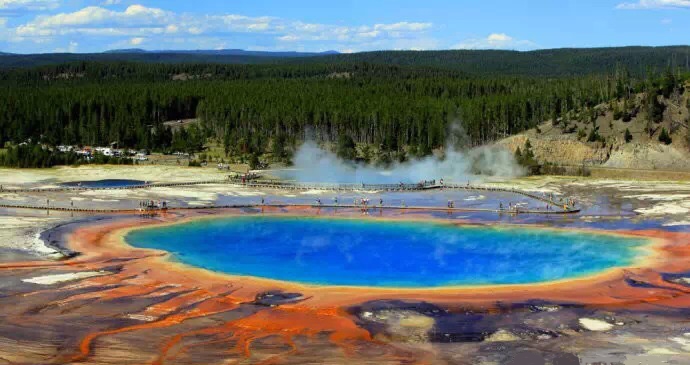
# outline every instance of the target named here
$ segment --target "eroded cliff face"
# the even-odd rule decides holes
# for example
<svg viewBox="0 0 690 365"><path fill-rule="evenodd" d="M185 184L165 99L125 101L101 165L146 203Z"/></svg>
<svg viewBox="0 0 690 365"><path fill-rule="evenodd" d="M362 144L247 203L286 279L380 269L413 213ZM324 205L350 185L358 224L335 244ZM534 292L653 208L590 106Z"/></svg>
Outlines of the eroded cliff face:
<svg viewBox="0 0 690 365"><path fill-rule="evenodd" d="M570 139L566 136L542 136L525 134L515 135L498 142L498 144L504 146L514 153L520 147L522 150L527 140L529 140L534 154L537 161L541 163L551 163L561 165L580 165L585 161L600 161L607 158L607 150L592 144Z"/></svg>
<svg viewBox="0 0 690 365"><path fill-rule="evenodd" d="M535 157L538 162L567 166L598 166L608 168L676 170L690 170L690 134L688 130L690 91L685 91L684 94L677 94L665 99L660 99L665 108L662 120L656 123L648 123L648 119L644 111L644 94L637 95L629 108L637 110L630 120L614 119L614 108L621 107L620 101L599 105L593 108L597 116L594 122L584 122L576 120L560 120L555 124L550 120L536 128L504 139L496 143L514 152L518 147L524 149L525 142L529 139ZM668 132L672 140L670 144L661 143L659 138L664 129ZM598 136L595 142L589 142L588 138L594 129ZM631 140L626 142L626 131L630 134Z"/></svg>
<svg viewBox="0 0 690 365"><path fill-rule="evenodd" d="M602 145L602 143L589 143L571 139L546 136L543 137L523 134L510 137L499 142L499 144L514 152L518 147L523 148L525 142L529 139L535 158L541 163L548 163L566 166L579 166L584 163L588 166L598 166L610 168L641 169L690 170L690 154L685 146L679 148L673 145L667 145L652 142L642 143L618 143L611 145Z"/></svg>

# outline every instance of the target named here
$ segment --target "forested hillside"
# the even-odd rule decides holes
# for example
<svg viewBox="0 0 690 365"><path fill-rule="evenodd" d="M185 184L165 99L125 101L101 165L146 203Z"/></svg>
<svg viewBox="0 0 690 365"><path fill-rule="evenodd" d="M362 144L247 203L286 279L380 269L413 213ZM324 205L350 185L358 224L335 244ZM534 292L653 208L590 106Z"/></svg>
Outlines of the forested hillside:
<svg viewBox="0 0 690 365"><path fill-rule="evenodd" d="M286 60L292 58L302 58L332 54L332 52L320 53L274 52L257 52L237 50L181 51L167 51L151 52L135 49L126 49L122 50L115 50L102 53L78 54L73 53L39 54L10 54L0 53L0 69L35 67L45 65L52 65L71 62L136 62L173 64L184 63L246 64L256 64L273 63L281 59Z"/></svg>
<svg viewBox="0 0 690 365"><path fill-rule="evenodd" d="M253 65L108 63L79 63L0 71L0 146L30 141L56 145L60 144L101 145L118 142L120 146L158 151L199 151L209 138L223 144L227 156L268 154L277 159L285 159L298 142L309 138L332 143L345 136L356 142L374 146L378 151L401 158L407 155L427 155L447 142L450 125L461 126L467 136L466 145L484 144L535 127L546 120L591 118L596 105L640 92L661 93L668 74L675 80L684 79L682 67L637 77L621 64L612 73L573 77L478 76L451 69L428 66L402 66L367 63L334 63ZM200 123L174 131L163 125L165 121L198 118Z"/></svg>
<svg viewBox="0 0 690 365"><path fill-rule="evenodd" d="M426 152L445 143L448 123L461 122L473 143L479 144L523 130L565 110L592 106L613 96L615 83L608 78L594 77L572 79L476 78L424 69L417 70L382 67L353 66L330 73L328 65L294 71L293 67L224 67L223 76L204 78L205 73L192 66L171 70L166 66L128 64L113 67L94 76L91 71L65 70L53 75L28 72L5 81L0 96L6 101L0 105L0 141L20 142L29 138L40 139L52 144L63 143L103 144L116 140L127 146L156 149L167 148L171 141L161 129L162 121L200 117L207 135L241 142L241 149L257 151L265 149L270 138L302 139L308 131L318 140L332 140L339 134L348 134L357 141L384 145L392 151L406 145L414 145ZM172 76L182 74L194 76L186 81L172 81Z"/></svg>
<svg viewBox="0 0 690 365"><path fill-rule="evenodd" d="M667 68L690 70L690 46L676 46L674 47L622 47L610 48L554 49L530 51L526 52L497 50L409 51L385 51L350 54L332 55L289 62L365 62L406 66L424 66L455 70L474 75L490 76L501 75L547 77L582 76L594 74L611 74L622 67L635 76L643 77L651 70L662 71Z"/></svg>
<svg viewBox="0 0 690 365"><path fill-rule="evenodd" d="M613 73L617 67L624 67L634 76L644 76L649 69L661 71L668 67L690 70L690 46L669 46L665 47L631 47L572 49L556 49L521 52L517 51L487 50L398 51L384 51L347 54L317 53L279 53L232 50L210 51L169 51L149 52L135 50L88 54L46 54L24 55L0 55L0 69L25 68L74 62L131 62L176 64L185 63L222 64L339 64L365 63L420 67L419 66L458 71L466 74L488 76L539 76L558 77Z"/></svg>

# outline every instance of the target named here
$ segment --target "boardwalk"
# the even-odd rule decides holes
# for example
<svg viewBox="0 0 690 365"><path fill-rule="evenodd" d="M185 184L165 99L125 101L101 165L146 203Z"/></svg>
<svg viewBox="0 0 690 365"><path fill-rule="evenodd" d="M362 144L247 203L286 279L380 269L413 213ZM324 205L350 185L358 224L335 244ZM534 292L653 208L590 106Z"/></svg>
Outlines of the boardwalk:
<svg viewBox="0 0 690 365"><path fill-rule="evenodd" d="M381 210L423 211L458 212L490 212L504 214L560 214L558 215L578 213L580 209L562 210L553 211L522 209L524 208L510 209L466 208L453 208L433 206L392 206L388 205L378 206L349 205L317 204L247 204L217 205L186 207L170 207L162 209L109 209L60 207L33 205L24 205L0 204L0 208L13 209L23 209L53 211L70 212L95 213L148 213L170 211L235 209L250 208L258 209L265 208L299 208L330 209L354 209L371 212Z"/></svg>
<svg viewBox="0 0 690 365"><path fill-rule="evenodd" d="M299 183L270 180L256 180L244 181L237 179L215 180L169 183L159 183L121 187L102 188L76 187L43 188L31 189L10 189L0 190L0 193L28 193L61 192L96 190L121 190L148 189L160 187L175 187L217 184L227 184L249 188L284 190L295 190L306 191L315 190L341 192L402 192L436 190L458 190L478 192L497 192L521 195L550 205L554 210L524 209L520 208L508 209L456 208L440 207L410 206L405 207L395 206L386 206L380 207L368 206L368 209L398 209L461 212L486 212L532 214L577 214L580 210L570 206L561 201L557 202L544 195L512 188L506 188L483 185L442 184L434 182L426 182L414 184L340 184L318 183ZM325 205L285 204L275 205L246 204L238 205L187 207L170 207L166 210L226 209L235 208L255 208L264 206L285 207L362 208L362 205ZM52 210L56 211L110 213L119 212L137 212L139 209L93 209L4 204L0 204L1 208Z"/></svg>

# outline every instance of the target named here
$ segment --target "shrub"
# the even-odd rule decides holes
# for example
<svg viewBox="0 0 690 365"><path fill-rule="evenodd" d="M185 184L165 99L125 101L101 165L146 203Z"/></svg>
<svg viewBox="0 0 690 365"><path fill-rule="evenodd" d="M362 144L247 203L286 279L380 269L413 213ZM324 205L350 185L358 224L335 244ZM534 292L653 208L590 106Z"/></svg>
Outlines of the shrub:
<svg viewBox="0 0 690 365"><path fill-rule="evenodd" d="M602 141L602 143L604 139L603 138L598 132L598 128L593 128L590 132L587 138L587 141L590 142L595 142Z"/></svg>
<svg viewBox="0 0 690 365"><path fill-rule="evenodd" d="M625 142L628 143L632 141L633 137L629 130L629 129L626 128L624 136Z"/></svg>
<svg viewBox="0 0 690 365"><path fill-rule="evenodd" d="M672 143L672 139L670 135L665 128L662 128L662 130L659 136L659 141L667 145L669 145Z"/></svg>

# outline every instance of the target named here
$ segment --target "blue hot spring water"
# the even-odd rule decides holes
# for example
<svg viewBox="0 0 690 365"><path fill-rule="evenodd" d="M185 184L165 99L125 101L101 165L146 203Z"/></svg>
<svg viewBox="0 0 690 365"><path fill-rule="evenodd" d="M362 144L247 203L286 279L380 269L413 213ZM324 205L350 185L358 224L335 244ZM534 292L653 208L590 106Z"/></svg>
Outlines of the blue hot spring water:
<svg viewBox="0 0 690 365"><path fill-rule="evenodd" d="M61 184L62 186L69 187L96 188L116 188L145 185L144 181L137 180L117 179L103 179L105 180L85 181L81 181L69 182Z"/></svg>
<svg viewBox="0 0 690 365"><path fill-rule="evenodd" d="M181 262L219 272L312 284L331 285L416 288L471 285L536 283L583 276L634 262L647 240L590 233L531 228L503 228L458 226L443 223L314 218L246 216L242 217L206 219L174 225L140 229L129 232L124 239L133 246L166 250Z"/></svg>

